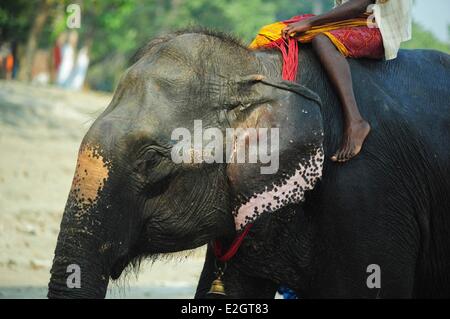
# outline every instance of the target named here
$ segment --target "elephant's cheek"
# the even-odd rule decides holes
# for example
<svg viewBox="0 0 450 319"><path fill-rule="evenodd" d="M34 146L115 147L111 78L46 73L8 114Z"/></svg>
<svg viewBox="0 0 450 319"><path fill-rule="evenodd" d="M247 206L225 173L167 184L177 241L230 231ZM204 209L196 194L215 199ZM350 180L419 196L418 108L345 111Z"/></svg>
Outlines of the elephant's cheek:
<svg viewBox="0 0 450 319"><path fill-rule="evenodd" d="M305 192L313 189L318 180L321 179L324 160L324 155L322 147L318 147L314 152L298 164L293 166L294 172L291 176L286 176L280 179L275 176L273 177L277 178L270 182L266 182L265 191L255 192L250 196L245 203L241 204L232 211L235 218L235 226L238 231L244 228L247 224L252 222L258 218L262 213L270 212L274 212L290 204L297 204L303 201Z"/></svg>
<svg viewBox="0 0 450 319"><path fill-rule="evenodd" d="M96 203L100 193L109 177L109 171L110 163L102 156L100 146L85 144L80 149L76 169L71 188L71 194L78 203L84 206L90 206Z"/></svg>

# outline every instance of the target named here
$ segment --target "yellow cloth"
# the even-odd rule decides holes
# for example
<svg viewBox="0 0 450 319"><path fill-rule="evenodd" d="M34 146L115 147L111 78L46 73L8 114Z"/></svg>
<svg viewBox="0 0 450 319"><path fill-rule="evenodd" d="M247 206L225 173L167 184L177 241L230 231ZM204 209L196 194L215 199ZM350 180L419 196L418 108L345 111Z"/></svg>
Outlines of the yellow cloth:
<svg viewBox="0 0 450 319"><path fill-rule="evenodd" d="M348 56L348 52L344 45L328 32L330 31L342 28L352 27L367 26L367 18L365 17L330 23L320 26L314 27L310 30L297 37L297 40L302 43L309 43L317 35L322 33L328 36L343 55ZM266 46L275 41L280 40L282 37L281 31L288 25L283 22L277 22L272 24L264 26L249 46L251 49L255 49Z"/></svg>

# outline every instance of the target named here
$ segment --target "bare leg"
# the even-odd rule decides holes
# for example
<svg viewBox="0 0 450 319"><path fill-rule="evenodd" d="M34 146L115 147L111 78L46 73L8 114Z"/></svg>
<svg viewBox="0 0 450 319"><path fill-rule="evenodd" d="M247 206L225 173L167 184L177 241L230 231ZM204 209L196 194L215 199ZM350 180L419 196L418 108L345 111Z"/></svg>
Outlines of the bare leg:
<svg viewBox="0 0 450 319"><path fill-rule="evenodd" d="M356 156L361 150L363 144L371 129L369 123L363 119L359 111L353 90L351 73L349 65L346 59L336 48L326 35L318 35L312 40L313 47L328 75L339 96L342 105L344 118L344 129L343 136L340 148L332 157L332 161L344 162Z"/></svg>

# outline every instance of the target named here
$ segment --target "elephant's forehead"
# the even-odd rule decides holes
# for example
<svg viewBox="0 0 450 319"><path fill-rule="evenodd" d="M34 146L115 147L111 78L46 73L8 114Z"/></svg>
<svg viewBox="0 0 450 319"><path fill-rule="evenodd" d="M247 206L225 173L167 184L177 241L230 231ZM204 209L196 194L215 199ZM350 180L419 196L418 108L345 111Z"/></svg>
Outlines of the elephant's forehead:
<svg viewBox="0 0 450 319"><path fill-rule="evenodd" d="M178 81L186 80L188 75L194 73L195 66L198 62L193 53L188 53L186 47L182 48L174 45L171 45L159 50L156 54L146 56L140 60L127 70L126 77L128 81L135 82L132 80L143 81L150 79L164 79Z"/></svg>

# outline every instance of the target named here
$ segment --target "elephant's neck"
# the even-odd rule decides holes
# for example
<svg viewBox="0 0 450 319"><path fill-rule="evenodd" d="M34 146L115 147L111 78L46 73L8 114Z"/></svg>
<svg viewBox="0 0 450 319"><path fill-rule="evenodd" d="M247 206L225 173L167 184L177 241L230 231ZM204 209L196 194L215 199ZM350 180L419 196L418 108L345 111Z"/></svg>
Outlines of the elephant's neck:
<svg viewBox="0 0 450 319"><path fill-rule="evenodd" d="M306 85L311 84L312 77L317 76L320 78L326 76L321 66L314 53L309 45L299 47L299 62L297 78L297 82ZM259 68L260 72L269 77L276 80L282 78L282 72L283 62L281 53L275 49L271 50L258 50L253 52L259 64Z"/></svg>
<svg viewBox="0 0 450 319"><path fill-rule="evenodd" d="M250 232L251 234L251 239L244 242L239 254L237 264L240 271L251 276L257 273L259 277L269 279L275 282L280 282L289 283L293 289L305 288L307 279L313 274L312 263L314 243L318 241L314 238L314 225L312 221L304 212L301 207L290 206L285 208L278 214L268 214L262 217L260 221L254 225Z"/></svg>
<svg viewBox="0 0 450 319"><path fill-rule="evenodd" d="M255 56L257 59L258 67L258 71L267 77L276 80L281 79L282 75L282 58L279 52L272 50L262 50L260 51L254 51Z"/></svg>

